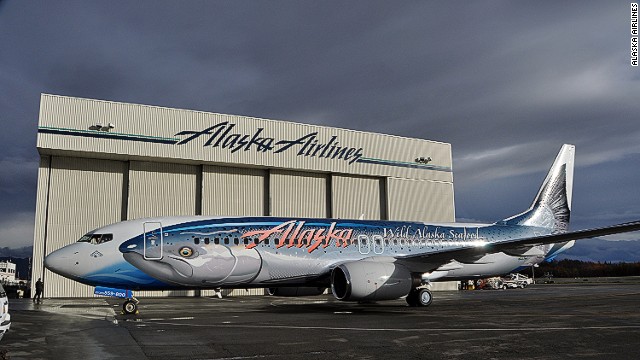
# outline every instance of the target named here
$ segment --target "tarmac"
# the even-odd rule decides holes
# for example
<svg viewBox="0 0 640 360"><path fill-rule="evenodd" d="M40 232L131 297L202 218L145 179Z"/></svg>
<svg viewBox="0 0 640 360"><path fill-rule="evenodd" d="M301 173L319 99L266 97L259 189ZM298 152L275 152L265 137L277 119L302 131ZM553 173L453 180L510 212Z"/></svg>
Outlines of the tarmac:
<svg viewBox="0 0 640 360"><path fill-rule="evenodd" d="M433 304L426 308L411 308L402 300L364 304L340 302L329 295L297 298L268 297L190 298L141 298L139 315L121 315L121 300L106 298L78 299L47 299L35 304L29 299L10 299L9 310L12 316L12 327L0 343L0 358L19 359L336 359L606 359L638 359L640 352L640 282L577 282L566 284L533 285L524 289L435 292Z"/></svg>

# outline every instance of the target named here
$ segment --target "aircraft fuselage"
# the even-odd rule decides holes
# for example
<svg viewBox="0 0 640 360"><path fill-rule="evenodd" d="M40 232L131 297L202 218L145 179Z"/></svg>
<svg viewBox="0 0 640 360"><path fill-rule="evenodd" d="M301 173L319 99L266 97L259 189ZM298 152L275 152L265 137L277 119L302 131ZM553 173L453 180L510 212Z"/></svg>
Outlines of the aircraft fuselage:
<svg viewBox="0 0 640 360"><path fill-rule="evenodd" d="M97 229L85 236L85 240L64 248L64 255L47 257L47 267L88 285L120 287L138 289L161 289L181 287L200 288L213 288L328 285L327 275L336 265L374 257L380 261L392 262L399 257L432 253L461 248L480 247L496 241L549 234L549 229L524 226L465 224L427 224L415 222L259 217L219 218L197 217L167 217L144 219L124 222ZM518 256L501 253L488 254L479 258L442 267L424 262L408 270L424 275L425 280L442 280L481 277L504 274L517 268L540 262L551 247L547 245Z"/></svg>

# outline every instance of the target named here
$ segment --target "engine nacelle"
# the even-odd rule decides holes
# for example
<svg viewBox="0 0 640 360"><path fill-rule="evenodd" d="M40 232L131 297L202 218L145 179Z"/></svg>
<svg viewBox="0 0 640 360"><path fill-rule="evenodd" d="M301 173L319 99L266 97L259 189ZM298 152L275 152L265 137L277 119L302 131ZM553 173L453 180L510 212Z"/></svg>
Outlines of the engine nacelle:
<svg viewBox="0 0 640 360"><path fill-rule="evenodd" d="M408 294L414 285L411 273L405 267L392 263L388 263L369 261L356 261L339 265L333 269L331 276L331 286L333 295L339 300L350 301L365 301L390 300L399 298Z"/></svg>
<svg viewBox="0 0 640 360"><path fill-rule="evenodd" d="M326 288L322 287L280 287L276 288L268 288L267 293L272 296L292 297L303 296L314 296L323 294Z"/></svg>

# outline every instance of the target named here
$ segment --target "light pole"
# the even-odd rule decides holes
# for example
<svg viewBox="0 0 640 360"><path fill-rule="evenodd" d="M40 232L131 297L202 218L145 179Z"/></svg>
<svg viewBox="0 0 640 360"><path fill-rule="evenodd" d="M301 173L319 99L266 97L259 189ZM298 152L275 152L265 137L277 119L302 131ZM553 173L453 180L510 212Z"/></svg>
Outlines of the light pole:
<svg viewBox="0 0 640 360"><path fill-rule="evenodd" d="M534 264L530 267L532 267L532 284L535 284L535 272L534 268L539 267L539 265L538 264Z"/></svg>

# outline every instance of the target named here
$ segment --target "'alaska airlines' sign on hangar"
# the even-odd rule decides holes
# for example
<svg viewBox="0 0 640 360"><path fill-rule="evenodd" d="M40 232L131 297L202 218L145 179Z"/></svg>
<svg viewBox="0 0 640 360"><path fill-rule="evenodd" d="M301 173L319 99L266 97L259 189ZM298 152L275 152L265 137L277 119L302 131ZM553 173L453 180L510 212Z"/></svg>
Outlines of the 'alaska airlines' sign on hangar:
<svg viewBox="0 0 640 360"><path fill-rule="evenodd" d="M234 131L236 125L225 121L207 128L201 131L192 131L188 130L179 132L174 136L186 136L176 144L183 145L201 137L207 139L203 146L216 148L227 149L232 153L241 151L271 152L275 154L291 151L295 151L297 156L305 156L347 161L350 165L363 158L363 148L350 147L341 145L336 135L332 135L330 139L324 143L320 142L318 138L318 132L312 132L296 139L277 139L263 134L264 128L260 127L252 134Z"/></svg>
<svg viewBox="0 0 640 360"><path fill-rule="evenodd" d="M203 146L227 151L233 153L253 151L259 153L269 153L273 154L292 153L298 156L308 157L338 161L343 161L349 165L358 163L447 172L452 172L450 167L431 164L431 157L425 158L418 158L414 161L402 161L369 157L364 156L365 151L363 147L343 145L335 134L328 137L320 137L318 131L310 132L297 138L278 138L265 133L265 127L256 127L255 131L244 132L237 129L236 124L226 121L208 127L203 130L186 130L180 131L171 138L146 135L116 132L111 131L115 126L92 125L86 130L46 126L38 126L38 132L44 134L52 134L77 137L109 139L136 142L176 145L194 144L198 142L203 142Z"/></svg>

